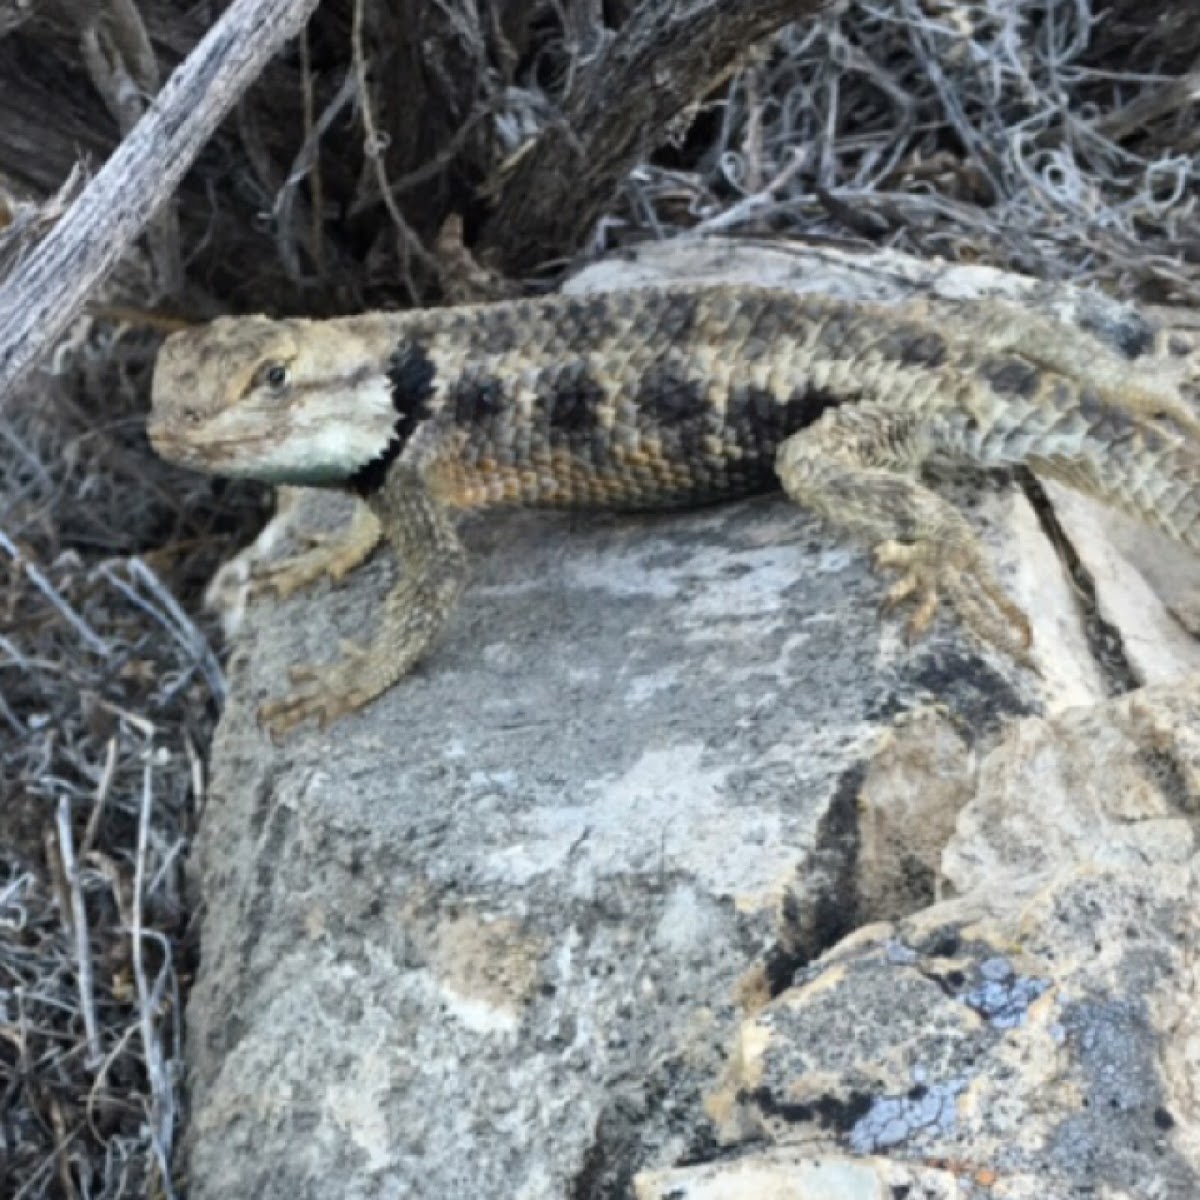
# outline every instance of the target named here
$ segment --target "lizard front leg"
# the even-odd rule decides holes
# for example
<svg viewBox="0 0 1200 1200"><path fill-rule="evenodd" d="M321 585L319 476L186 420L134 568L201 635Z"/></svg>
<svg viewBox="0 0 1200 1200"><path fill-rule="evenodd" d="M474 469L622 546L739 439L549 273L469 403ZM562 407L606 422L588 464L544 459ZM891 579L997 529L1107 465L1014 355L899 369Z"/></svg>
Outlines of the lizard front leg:
<svg viewBox="0 0 1200 1200"><path fill-rule="evenodd" d="M976 636L1025 663L1031 636L1028 619L997 583L976 535L959 511L915 478L915 471L936 445L936 437L913 413L870 402L830 409L817 422L787 439L778 450L775 469L788 496L872 545L876 567L900 569L902 575L885 596L886 607L910 600L915 605L907 627L912 638L924 634L944 597Z"/></svg>
<svg viewBox="0 0 1200 1200"><path fill-rule="evenodd" d="M285 697L265 703L258 712L273 737L314 716L321 727L375 699L405 675L433 644L455 608L466 579L467 559L449 511L431 495L423 479L415 471L395 468L383 488L369 503L405 574L387 595L375 635L367 645L342 644L342 660L328 665L293 668L293 690Z"/></svg>
<svg viewBox="0 0 1200 1200"><path fill-rule="evenodd" d="M383 538L383 531L377 516L365 503L358 502L348 526L333 533L316 533L307 535L309 549L269 563L255 565L252 578L256 589L272 588L278 597L285 598L323 577L328 577L336 584L367 559Z"/></svg>

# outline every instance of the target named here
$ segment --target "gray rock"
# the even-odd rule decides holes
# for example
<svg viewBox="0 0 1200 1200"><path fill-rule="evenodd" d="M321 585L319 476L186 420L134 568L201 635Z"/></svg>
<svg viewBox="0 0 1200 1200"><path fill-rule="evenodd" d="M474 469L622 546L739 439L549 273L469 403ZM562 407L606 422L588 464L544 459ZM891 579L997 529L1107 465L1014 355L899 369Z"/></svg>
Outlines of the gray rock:
<svg viewBox="0 0 1200 1200"><path fill-rule="evenodd" d="M206 904L202 969L191 1006L193 1195L318 1196L402 1196L615 1194L638 1166L700 1154L710 1137L700 1100L716 1079L737 1020L737 987L755 964L810 955L852 927L856 794L865 759L890 719L949 684L967 721L991 727L1036 700L947 629L916 653L883 657L875 608L879 589L858 552L836 542L784 500L769 499L684 516L590 519L518 514L473 523L475 580L449 639L412 678L358 716L275 749L254 727L251 705L283 684L283 664L306 659L368 618L383 580L254 612L214 755L214 778L197 863ZM784 940L775 915L786 895L789 923Z"/></svg>
<svg viewBox="0 0 1200 1200"><path fill-rule="evenodd" d="M876 1157L852 1159L844 1156L783 1148L764 1153L750 1154L729 1162L647 1172L636 1179L636 1200L898 1200L964 1200L974 1194L970 1180L963 1180L951 1171Z"/></svg>
<svg viewBox="0 0 1200 1200"><path fill-rule="evenodd" d="M946 873L969 891L898 922L865 928L796 974L792 984L743 1025L724 1086L708 1104L721 1118L723 1139L898 1157L933 1164L958 1164L966 1177L986 1172L990 1196L1039 1198L1100 1195L1178 1198L1200 1195L1200 1121L1196 1101L1196 1066L1200 1059L1200 983L1194 969L1200 942L1195 900L1200 867L1191 830L1198 801L1200 681L1183 687L1154 689L1048 720L1024 719L987 758L946 854Z"/></svg>

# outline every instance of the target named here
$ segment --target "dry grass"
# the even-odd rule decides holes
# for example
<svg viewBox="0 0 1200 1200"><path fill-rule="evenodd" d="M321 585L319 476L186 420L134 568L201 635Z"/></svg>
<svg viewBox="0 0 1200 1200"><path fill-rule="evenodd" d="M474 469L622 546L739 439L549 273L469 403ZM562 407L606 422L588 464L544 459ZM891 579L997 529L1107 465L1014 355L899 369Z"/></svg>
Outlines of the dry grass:
<svg viewBox="0 0 1200 1200"><path fill-rule="evenodd" d="M203 758L223 694L213 631L198 611L199 588L220 557L250 533L265 508L262 492L180 474L151 457L140 429L154 337L111 322L82 320L37 385L0 412L0 1196L25 1198L179 1196L169 1168L184 1115L181 1012L196 951L183 875L188 843L204 800ZM1196 133L1200 29L1181 5L1090 0L859 0L838 16L784 33L675 126L665 145L633 174L586 252L691 230L838 238L992 263L1052 278L1085 280L1142 299L1200 301L1196 207L1200 189L1200 138ZM318 307L339 296L346 308L378 291L378 260L317 215L342 182L330 140L343 147L368 74L354 68L348 27L339 71L331 69L326 36L319 82L299 59L309 135L257 162L258 187L271 175L271 155L289 166L255 203L274 218L268 231L247 231L238 248L259 247L259 280L289 280ZM390 183L408 219L470 161L506 156L555 111L553 89L571 85L562 61L595 49L594 7L570 4L541 6L543 32L502 89L481 82L455 133L425 154L424 168ZM495 54L495 32L463 26L459 43L429 65L433 73ZM0 242L13 252L54 210L5 205L0 196ZM210 231L185 233L185 251L204 258L218 217ZM403 236L427 239L407 252L414 263L433 248L422 219ZM476 8L445 1L438 10L460 22ZM216 268L198 283L223 301ZM377 189L384 160L364 158Z"/></svg>
<svg viewBox="0 0 1200 1200"><path fill-rule="evenodd" d="M148 453L140 426L145 377L154 343L144 335L121 336L88 320L60 351L57 371L9 409L0 428L0 489L6 501L0 532L0 975L0 1195L7 1197L138 1197L176 1194L167 1171L179 1125L182 1073L182 1003L194 955L183 876L187 847L203 795L202 755L222 700L222 673L207 629L174 600L174 592L193 596L226 542L221 529L245 528L263 512L255 494L160 469Z"/></svg>

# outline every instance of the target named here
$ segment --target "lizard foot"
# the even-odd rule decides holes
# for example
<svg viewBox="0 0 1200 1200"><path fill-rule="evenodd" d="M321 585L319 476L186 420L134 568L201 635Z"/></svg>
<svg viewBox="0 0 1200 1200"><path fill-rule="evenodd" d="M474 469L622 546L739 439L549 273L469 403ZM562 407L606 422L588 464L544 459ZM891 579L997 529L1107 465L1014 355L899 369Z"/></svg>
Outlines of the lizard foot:
<svg viewBox="0 0 1200 1200"><path fill-rule="evenodd" d="M382 534L378 520L365 505L358 505L349 527L332 533L307 533L305 539L309 548L297 554L267 564L256 564L252 576L256 590L272 589L281 599L326 576L337 585L368 557L381 540Z"/></svg>
<svg viewBox="0 0 1200 1200"><path fill-rule="evenodd" d="M342 642L340 646L342 658L330 665L293 667L289 673L293 688L286 696L263 703L258 710L259 719L274 740L306 720L314 717L322 730L331 722L364 706L387 688L376 686L369 665L373 657L369 649L349 642Z"/></svg>
<svg viewBox="0 0 1200 1200"><path fill-rule="evenodd" d="M876 568L901 571L901 577L888 589L882 605L887 612L910 600L915 605L906 626L910 641L918 639L927 631L943 598L952 605L966 626L981 640L1000 649L1025 666L1033 665L1028 652L1033 637L1026 613L1008 597L980 556L964 547L948 547L930 539L907 543L889 539L877 545L872 552Z"/></svg>
<svg viewBox="0 0 1200 1200"><path fill-rule="evenodd" d="M336 585L357 565L357 560L352 560L336 535L311 534L306 537L310 548L297 554L268 563L255 564L252 575L255 591L272 590L279 598L285 598L327 575Z"/></svg>

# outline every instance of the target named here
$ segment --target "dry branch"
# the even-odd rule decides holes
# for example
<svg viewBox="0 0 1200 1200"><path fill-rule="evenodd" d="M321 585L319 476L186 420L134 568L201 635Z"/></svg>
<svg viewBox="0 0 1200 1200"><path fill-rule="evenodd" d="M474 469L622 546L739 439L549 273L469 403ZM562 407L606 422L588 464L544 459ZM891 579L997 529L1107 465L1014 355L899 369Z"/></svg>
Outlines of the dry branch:
<svg viewBox="0 0 1200 1200"><path fill-rule="evenodd" d="M213 130L278 49L301 29L318 0L236 0L173 74L148 111L48 237L19 265L0 293L0 404L13 393L14 386L64 331L91 292L145 228L158 208L169 198Z"/></svg>
<svg viewBox="0 0 1200 1200"><path fill-rule="evenodd" d="M517 276L550 258L576 251L631 170L661 136L671 119L726 79L752 45L789 22L820 11L830 0L704 0L672 3L644 0L608 45L580 71L560 120L545 127L531 147L522 149L501 183L498 201L487 221L479 249L495 251L501 268Z"/></svg>

